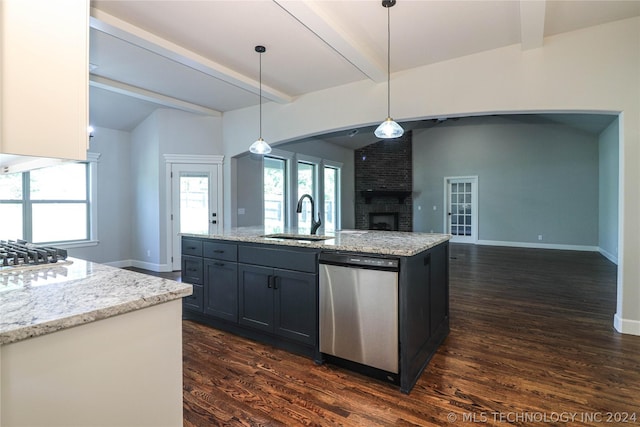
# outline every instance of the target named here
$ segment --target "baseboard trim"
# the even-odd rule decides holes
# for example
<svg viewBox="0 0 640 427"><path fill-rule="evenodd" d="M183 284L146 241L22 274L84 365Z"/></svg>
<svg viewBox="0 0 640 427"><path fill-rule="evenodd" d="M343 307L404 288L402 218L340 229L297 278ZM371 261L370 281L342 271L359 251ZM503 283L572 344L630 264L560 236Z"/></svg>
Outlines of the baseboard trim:
<svg viewBox="0 0 640 427"><path fill-rule="evenodd" d="M102 264L113 267L122 268L131 267L133 261L131 260L120 260L122 261L106 262L100 264Z"/></svg>
<svg viewBox="0 0 640 427"><path fill-rule="evenodd" d="M623 334L627 334L640 336L640 321L636 320L626 319L621 318L617 312L614 317L614 328L619 332Z"/></svg>
<svg viewBox="0 0 640 427"><path fill-rule="evenodd" d="M614 255L607 251L601 248L599 248L599 251L601 255L602 255L613 263L617 265L618 265L618 259L616 255Z"/></svg>
<svg viewBox="0 0 640 427"><path fill-rule="evenodd" d="M136 260L120 260L122 261L106 262L101 264L119 268L134 267L156 272L169 272L173 271L171 264L158 264L152 263Z"/></svg>
<svg viewBox="0 0 640 427"><path fill-rule="evenodd" d="M478 240L476 243L480 245L513 247L524 248L550 249L561 250L585 251L594 252L598 252L601 250L597 246L575 245L557 244L526 242L498 241L488 240Z"/></svg>
<svg viewBox="0 0 640 427"><path fill-rule="evenodd" d="M144 269L156 272L169 272L173 271L171 264L158 264L152 263L136 260L132 260L130 266L133 267Z"/></svg>

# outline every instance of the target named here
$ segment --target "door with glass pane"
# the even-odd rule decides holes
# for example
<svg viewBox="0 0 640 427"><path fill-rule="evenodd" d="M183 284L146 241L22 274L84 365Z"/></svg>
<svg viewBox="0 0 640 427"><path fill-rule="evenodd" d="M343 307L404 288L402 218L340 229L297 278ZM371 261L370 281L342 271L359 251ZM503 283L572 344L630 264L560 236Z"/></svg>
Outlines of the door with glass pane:
<svg viewBox="0 0 640 427"><path fill-rule="evenodd" d="M173 270L179 270L181 266L181 242L180 233L203 235L218 234L219 220L217 187L218 165L208 164L171 164L172 203L172 223L173 237L172 241L173 257Z"/></svg>
<svg viewBox="0 0 640 427"><path fill-rule="evenodd" d="M445 226L446 232L452 235L451 242L468 243L476 243L478 234L477 229L477 177L449 177L445 179L445 195L446 199Z"/></svg>

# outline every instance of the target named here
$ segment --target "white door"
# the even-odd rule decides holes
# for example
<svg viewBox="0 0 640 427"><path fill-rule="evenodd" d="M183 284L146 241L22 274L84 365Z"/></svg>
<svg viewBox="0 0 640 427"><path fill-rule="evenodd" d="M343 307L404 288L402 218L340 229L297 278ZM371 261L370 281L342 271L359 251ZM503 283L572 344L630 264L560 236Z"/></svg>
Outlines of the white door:
<svg viewBox="0 0 640 427"><path fill-rule="evenodd" d="M217 234L219 225L218 198L218 165L212 164L176 164L171 164L171 202L172 210L171 214L172 226L172 270L181 270L181 233L204 235Z"/></svg>
<svg viewBox="0 0 640 427"><path fill-rule="evenodd" d="M445 180L445 206L447 207L445 213L445 228L446 232L452 235L451 242L465 243L476 243L478 234L477 229L477 209L478 205L477 190L477 177L447 177Z"/></svg>

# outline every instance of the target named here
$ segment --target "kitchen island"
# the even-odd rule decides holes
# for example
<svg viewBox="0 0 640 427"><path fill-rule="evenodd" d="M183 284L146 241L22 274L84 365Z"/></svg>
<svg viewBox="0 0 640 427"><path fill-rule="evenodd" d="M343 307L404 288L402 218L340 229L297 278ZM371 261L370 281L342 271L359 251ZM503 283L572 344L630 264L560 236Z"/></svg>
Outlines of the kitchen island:
<svg viewBox="0 0 640 427"><path fill-rule="evenodd" d="M71 258L64 262L44 267L0 271L0 427L61 425L68 426L182 426L182 394L181 299L192 293L191 285Z"/></svg>
<svg viewBox="0 0 640 427"><path fill-rule="evenodd" d="M408 393L449 331L448 254L449 235L365 230L344 230L319 236L300 234L293 230L277 232L259 227L230 229L219 235L205 236L183 235L182 258L183 281L194 284L194 294L184 300L184 317L311 357L318 363L330 362L400 386L401 391ZM396 290L388 293L394 301L369 303L368 312L379 310L397 323L389 327L393 332L396 358L392 365L383 369L341 353L331 353L321 348L321 332L322 316L334 309L325 307L322 297L324 267L322 257L332 253L367 256L364 261L374 263L389 259L394 266ZM366 326L365 317L360 316L361 325ZM341 273L341 277L352 277L350 273ZM383 269L370 265L361 268Z"/></svg>

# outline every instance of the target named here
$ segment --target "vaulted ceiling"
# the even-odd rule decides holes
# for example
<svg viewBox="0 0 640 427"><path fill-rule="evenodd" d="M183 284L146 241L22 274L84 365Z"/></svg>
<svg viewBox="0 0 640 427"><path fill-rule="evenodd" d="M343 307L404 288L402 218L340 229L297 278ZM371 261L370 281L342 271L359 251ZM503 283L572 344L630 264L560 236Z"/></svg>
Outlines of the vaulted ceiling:
<svg viewBox="0 0 640 427"><path fill-rule="evenodd" d="M365 79L386 83L387 51L387 11L378 0L337 1L263 0L164 0L120 1L92 0L90 61L91 65L90 120L94 126L131 130L156 108L167 107L204 114L220 115L224 112L258 104L258 56L253 47L263 44L267 49L262 58L263 94L265 101L287 103L304 94ZM520 45L523 50L542 47L549 36L640 15L640 1L589 1L521 0L441 1L400 0L390 9L391 29L391 73L510 45Z"/></svg>

